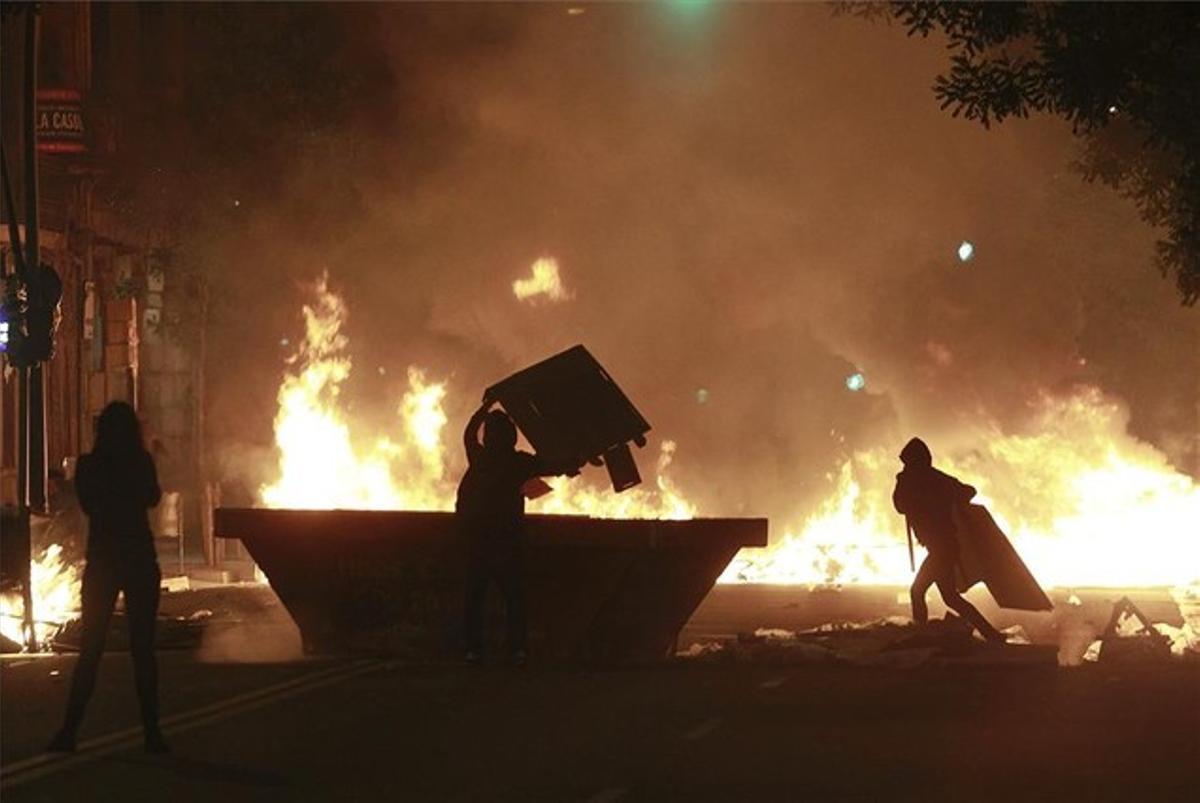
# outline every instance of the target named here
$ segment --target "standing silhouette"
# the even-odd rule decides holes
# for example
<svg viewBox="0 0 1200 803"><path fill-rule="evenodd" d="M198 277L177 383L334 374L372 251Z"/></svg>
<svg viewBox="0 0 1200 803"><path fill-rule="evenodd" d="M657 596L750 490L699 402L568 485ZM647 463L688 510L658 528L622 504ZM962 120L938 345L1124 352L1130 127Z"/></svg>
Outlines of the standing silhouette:
<svg viewBox="0 0 1200 803"><path fill-rule="evenodd" d="M507 644L511 660L520 667L527 661L527 644L523 565L524 485L536 477L578 473L579 463L557 463L517 449L517 430L511 418L503 410L491 410L493 400L485 397L483 404L470 419L464 432L464 443L469 465L459 485L456 502L456 514L467 548L465 611L466 661L472 665L482 663L484 643L484 613L487 588L494 581L505 600L507 623ZM483 428L483 443L479 442L479 429Z"/></svg>
<svg viewBox="0 0 1200 803"><path fill-rule="evenodd" d="M976 489L933 467L931 451L923 441L913 437L899 454L905 468L897 475L893 499L895 510L906 516L910 529L928 552L917 573L910 590L913 619L916 624L924 624L929 616L925 598L930 586L936 584L946 606L968 622L990 641L1002 642L1006 639L978 610L957 591L955 574L960 550L955 535L954 511L956 506L966 504L976 495Z"/></svg>
<svg viewBox="0 0 1200 803"><path fill-rule="evenodd" d="M146 752L162 754L170 752L158 725L158 676L154 640L161 577L146 511L158 504L161 494L154 461L144 447L138 417L130 404L114 401L105 407L98 420L94 450L78 460L75 482L78 499L89 522L86 561L82 584L82 645L73 675L63 723L49 747L55 751L73 751L76 735L93 688L110 621L119 591L124 593L136 687L140 705Z"/></svg>

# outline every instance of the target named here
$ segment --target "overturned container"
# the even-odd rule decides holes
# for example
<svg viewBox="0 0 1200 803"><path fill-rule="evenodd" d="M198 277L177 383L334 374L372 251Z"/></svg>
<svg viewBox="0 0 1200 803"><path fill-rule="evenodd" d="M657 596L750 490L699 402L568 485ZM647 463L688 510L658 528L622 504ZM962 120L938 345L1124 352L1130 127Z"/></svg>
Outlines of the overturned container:
<svg viewBox="0 0 1200 803"><path fill-rule="evenodd" d="M640 483L641 479L629 445L645 446L650 425L603 367L583 345L577 345L516 373L487 389L486 396L500 402L539 455L555 460L581 458L606 467L615 491L619 493Z"/></svg>
<svg viewBox="0 0 1200 803"><path fill-rule="evenodd" d="M460 647L465 575L465 546L457 535L454 514L441 512L284 510L220 508L215 511L214 526L217 537L240 538L299 627L306 651L384 653L426 658L456 655ZM526 592L531 650L541 659L577 663L630 663L662 660L673 653L678 633L739 548L767 545L767 519L620 520L570 516L528 515L526 522ZM503 624L501 606L494 606L488 625L493 640Z"/></svg>

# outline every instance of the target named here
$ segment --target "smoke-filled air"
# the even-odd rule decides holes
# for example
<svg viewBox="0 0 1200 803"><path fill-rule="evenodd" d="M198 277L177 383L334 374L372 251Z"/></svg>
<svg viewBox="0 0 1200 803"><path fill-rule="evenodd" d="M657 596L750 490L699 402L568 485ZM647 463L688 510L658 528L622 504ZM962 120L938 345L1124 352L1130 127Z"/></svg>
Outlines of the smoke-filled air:
<svg viewBox="0 0 1200 803"><path fill-rule="evenodd" d="M220 319L210 337L209 410L212 460L231 500L279 507L447 509L463 466L460 432L485 386L576 343L586 344L652 424L650 443L636 454L645 482L614 496L602 469L588 468L530 507L534 511L634 517L767 516L772 546L740 554L721 579L773 583L908 582L904 528L889 499L901 445L915 434L930 443L935 462L976 487L1035 574L1049 585L1180 585L1200 577L1200 423L1200 324L1152 267L1154 236L1129 203L1071 170L1077 144L1064 124L1046 119L1014 120L988 131L940 112L929 88L945 53L892 27L834 15L823 5L707 6L684 15L661 5L588 6L582 14L554 4L481 9L361 8L343 18L345 46L328 54L332 70L365 64L388 91L351 115L279 185L249 188L219 246L229 293L254 296L263 312Z"/></svg>

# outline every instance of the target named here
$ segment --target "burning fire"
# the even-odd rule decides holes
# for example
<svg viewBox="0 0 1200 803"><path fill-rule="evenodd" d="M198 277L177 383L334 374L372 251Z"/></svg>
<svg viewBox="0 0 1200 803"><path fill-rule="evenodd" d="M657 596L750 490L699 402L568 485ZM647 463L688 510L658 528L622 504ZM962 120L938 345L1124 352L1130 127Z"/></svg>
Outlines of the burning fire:
<svg viewBox="0 0 1200 803"><path fill-rule="evenodd" d="M980 448L961 456L935 454L935 463L979 489L977 501L987 505L1036 577L1046 586L1185 586L1200 577L1200 544L1195 535L1200 516L1200 485L1171 467L1160 452L1126 434L1127 413L1097 390L1088 389L1063 398L1047 396L1039 400L1032 434L1007 434L994 430L979 436ZM902 520L893 510L890 496L899 462L887 449L857 453L843 464L834 481L834 493L799 527L791 528L768 549L743 551L724 573L723 582L908 584L911 578Z"/></svg>
<svg viewBox="0 0 1200 803"><path fill-rule="evenodd" d="M558 262L554 258L544 257L535 261L531 267L531 276L516 280L512 284L513 293L518 300L534 302L542 298L554 302L569 300L572 296L563 283L560 275Z"/></svg>
<svg viewBox="0 0 1200 803"><path fill-rule="evenodd" d="M1046 586L1186 586L1200 577L1200 543L1194 535L1200 516L1200 486L1172 467L1160 452L1127 434L1128 415L1094 388L1063 397L1047 396L1038 401L1030 434L1011 434L993 426L970 439L979 446L969 453L935 452L937 464L974 486L1038 579ZM397 407L399 439L360 437L339 407L339 390L351 371L347 340L342 331L347 306L321 279L315 287L315 301L304 308L306 336L280 388L275 431L280 455L278 480L262 489L262 502L270 507L451 509L462 455L445 447L447 384L429 381L423 369L409 367L407 391ZM899 463L892 449L879 449L853 454L830 479L832 491L818 509L796 526L785 527L769 548L744 550L722 575L721 582L825 584L907 584L911 579L902 519L893 510L890 497ZM677 449L672 441L663 441L653 480L619 495L580 479L551 479L554 492L530 504L533 512L620 518L692 518L700 507L672 482L668 471Z"/></svg>
<svg viewBox="0 0 1200 803"><path fill-rule="evenodd" d="M314 509L354 508L369 509L453 510L458 471L453 471L443 437L448 418L443 407L447 392L445 383L429 382L422 368L408 367L408 388L397 408L400 438L362 438L345 417L339 403L340 388L350 374L349 342L341 330L347 313L345 301L329 289L326 276L314 285L314 302L303 307L306 338L290 361L291 368L279 388L275 433L279 456L279 479L261 489L261 501L268 507ZM651 488L641 487L616 495L576 479L550 478L554 492L530 505L535 512L626 518L691 518L697 511L665 474L676 450L673 441L662 442L655 480ZM557 265L551 260L540 260L534 265L549 264L557 278Z"/></svg>
<svg viewBox="0 0 1200 803"><path fill-rule="evenodd" d="M40 645L53 637L62 624L78 617L81 582L81 566L65 561L61 545L53 544L31 563L31 584L34 603L34 631ZM0 634L19 644L28 644L23 630L23 601L20 593L6 593L0 596Z"/></svg>
<svg viewBox="0 0 1200 803"><path fill-rule="evenodd" d="M262 502L270 507L321 509L442 509L453 496L453 484L447 477L442 431L448 420L441 406L446 393L444 383L428 382L423 371L415 367L408 368L408 389L399 404L400 438L377 437L360 447L338 404L341 387L349 375L352 363L347 353L348 338L341 332L347 309L341 297L329 291L326 276L316 283L314 304L304 306L305 340L290 362L299 370L286 374L278 394L279 409L274 424L279 457L279 479L261 489Z"/></svg>

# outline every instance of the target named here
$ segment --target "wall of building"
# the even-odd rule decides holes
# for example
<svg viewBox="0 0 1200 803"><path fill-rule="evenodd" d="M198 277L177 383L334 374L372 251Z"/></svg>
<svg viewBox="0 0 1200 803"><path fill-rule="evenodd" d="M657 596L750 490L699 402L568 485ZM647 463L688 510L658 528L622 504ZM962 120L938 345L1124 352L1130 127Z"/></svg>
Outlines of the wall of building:
<svg viewBox="0 0 1200 803"><path fill-rule="evenodd" d="M198 530L202 444L202 379L197 342L203 328L171 326L180 317L171 305L196 303L171 275L169 263L158 256L171 245L171 233L152 229L113 201L134 144L121 138L144 102L169 92L170 58L154 26L161 12L144 4L41 3L39 86L76 90L83 96L87 147L84 153L39 153L39 225L42 261L55 267L63 281L62 317L55 356L46 367L47 458L51 473L61 475L65 461L91 449L95 417L112 400L126 400L138 408L165 487L184 494L191 531ZM18 159L24 152L22 125L24 14L5 13L0 38L5 66L0 73L0 102L6 110L1 131L17 198L17 220L24 219L24 193ZM0 497L6 504L16 502L16 373L6 369L0 399ZM9 240L4 227L0 247Z"/></svg>

